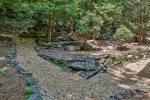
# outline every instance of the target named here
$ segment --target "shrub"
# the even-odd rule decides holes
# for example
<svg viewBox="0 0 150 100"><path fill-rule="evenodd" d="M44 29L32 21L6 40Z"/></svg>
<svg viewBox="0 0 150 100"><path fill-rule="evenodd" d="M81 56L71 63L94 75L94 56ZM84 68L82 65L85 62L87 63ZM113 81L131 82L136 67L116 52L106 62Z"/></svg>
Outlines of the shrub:
<svg viewBox="0 0 150 100"><path fill-rule="evenodd" d="M117 29L115 34L113 36L115 39L125 41L127 42L128 40L128 42L132 40L134 37L135 36L126 26L122 25L121 26L121 27Z"/></svg>
<svg viewBox="0 0 150 100"><path fill-rule="evenodd" d="M75 29L76 27L76 33L81 34L81 35L93 32L96 32L97 34L100 33L100 27L102 26L103 22L102 17L97 15L94 13L88 11L77 23Z"/></svg>

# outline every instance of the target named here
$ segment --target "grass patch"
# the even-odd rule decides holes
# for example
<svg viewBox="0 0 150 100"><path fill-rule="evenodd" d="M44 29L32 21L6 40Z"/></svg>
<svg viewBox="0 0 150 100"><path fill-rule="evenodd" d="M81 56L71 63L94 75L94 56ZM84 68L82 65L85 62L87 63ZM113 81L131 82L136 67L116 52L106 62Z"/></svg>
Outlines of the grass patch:
<svg viewBox="0 0 150 100"><path fill-rule="evenodd" d="M30 96L26 96L26 100L30 100Z"/></svg>
<svg viewBox="0 0 150 100"><path fill-rule="evenodd" d="M34 94L35 92L35 88L36 90L35 86L27 86L25 89L25 93L28 94Z"/></svg>
<svg viewBox="0 0 150 100"><path fill-rule="evenodd" d="M4 95L1 91L0 93L0 97L4 96Z"/></svg>
<svg viewBox="0 0 150 100"><path fill-rule="evenodd" d="M68 71L70 69L68 65L58 60L52 60L52 62L56 65L61 68L62 71Z"/></svg>
<svg viewBox="0 0 150 100"><path fill-rule="evenodd" d="M22 70L21 75L25 78L28 76L29 72L25 71L23 71Z"/></svg>
<svg viewBox="0 0 150 100"><path fill-rule="evenodd" d="M4 76L10 73L9 72L8 70L0 70L0 75L2 76Z"/></svg>
<svg viewBox="0 0 150 100"><path fill-rule="evenodd" d="M6 81L0 80L0 86L4 84L5 82Z"/></svg>

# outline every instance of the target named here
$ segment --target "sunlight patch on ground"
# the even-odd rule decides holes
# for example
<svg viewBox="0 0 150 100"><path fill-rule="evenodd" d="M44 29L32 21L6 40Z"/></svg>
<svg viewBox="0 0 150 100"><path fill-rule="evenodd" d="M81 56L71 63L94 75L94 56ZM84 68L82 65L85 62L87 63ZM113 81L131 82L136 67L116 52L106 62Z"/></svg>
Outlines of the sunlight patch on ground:
<svg viewBox="0 0 150 100"><path fill-rule="evenodd" d="M118 86L123 88L126 89L130 89L130 86L126 84L119 84Z"/></svg>
<svg viewBox="0 0 150 100"><path fill-rule="evenodd" d="M0 57L1 62L2 61L5 61L6 59L6 57Z"/></svg>
<svg viewBox="0 0 150 100"><path fill-rule="evenodd" d="M147 60L141 60L137 62L128 64L125 66L124 67L129 69L129 70L133 71L137 73L141 71L146 65L149 61L150 63L150 59L145 59Z"/></svg>

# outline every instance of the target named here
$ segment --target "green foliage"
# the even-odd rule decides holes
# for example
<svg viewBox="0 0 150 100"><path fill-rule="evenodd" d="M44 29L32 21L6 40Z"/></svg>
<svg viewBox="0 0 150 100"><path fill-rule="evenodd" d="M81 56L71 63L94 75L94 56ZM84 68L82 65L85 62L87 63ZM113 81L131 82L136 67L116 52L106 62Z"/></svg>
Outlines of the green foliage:
<svg viewBox="0 0 150 100"><path fill-rule="evenodd" d="M0 97L4 96L4 95L1 91L0 93Z"/></svg>
<svg viewBox="0 0 150 100"><path fill-rule="evenodd" d="M95 31L98 34L102 34L113 35L116 31L122 24L128 27L132 32L136 32L137 29L142 27L144 29L145 33L149 31L150 29L150 20L150 0L0 0L0 31L3 32L19 34L24 34L28 36L40 36L39 33L47 33L48 29L47 30L48 24L48 14L52 15L52 23L54 28L56 26L68 28L67 33L70 28L70 18L72 17L75 22L75 32L79 34L84 34Z"/></svg>
<svg viewBox="0 0 150 100"><path fill-rule="evenodd" d="M35 91L35 86L29 86L25 88L25 93L28 94L33 94Z"/></svg>
<svg viewBox="0 0 150 100"><path fill-rule="evenodd" d="M81 34L86 34L92 32L96 32L98 35L100 31L100 27L104 24L103 23L102 17L97 15L94 13L90 12L86 12L86 14L82 17L81 17L80 21L79 19L76 25L76 33Z"/></svg>
<svg viewBox="0 0 150 100"><path fill-rule="evenodd" d="M122 39L126 41L131 41L133 39L134 35L126 26L122 25L121 24L120 29L119 27L114 35L115 40L116 39L120 39L118 40Z"/></svg>
<svg viewBox="0 0 150 100"><path fill-rule="evenodd" d="M0 86L4 84L5 82L2 80L0 80Z"/></svg>
<svg viewBox="0 0 150 100"><path fill-rule="evenodd" d="M0 70L0 75L4 76L8 74L10 72L6 70Z"/></svg>
<svg viewBox="0 0 150 100"><path fill-rule="evenodd" d="M26 100L30 100L30 96L26 96Z"/></svg>
<svg viewBox="0 0 150 100"><path fill-rule="evenodd" d="M67 15L76 16L77 15L78 5L78 4L76 0L51 0L50 3L50 11L53 15L53 13L58 14L62 14L63 13Z"/></svg>
<svg viewBox="0 0 150 100"><path fill-rule="evenodd" d="M2 23L1 22L0 26L2 26L6 29L8 29L5 31L8 31L12 33L19 31L25 30L33 25L34 21L32 19L32 11L30 7L29 3L24 2L24 3L9 1L6 2L2 2L4 3L1 5L2 6L0 7L4 9L1 9L0 18L0 19Z"/></svg>
<svg viewBox="0 0 150 100"><path fill-rule="evenodd" d="M140 27L142 27L140 26L144 27L145 32L146 31L150 30L148 23L149 23L150 17L150 10L147 9L150 9L150 0L125 0L127 1L122 1L121 3L123 7L122 13L123 17L122 20L124 21L121 23L124 23L130 27L132 31L134 31Z"/></svg>
<svg viewBox="0 0 150 100"><path fill-rule="evenodd" d="M69 70L69 66L66 64L58 60L52 60L53 63L57 65L61 68L61 70L65 71Z"/></svg>

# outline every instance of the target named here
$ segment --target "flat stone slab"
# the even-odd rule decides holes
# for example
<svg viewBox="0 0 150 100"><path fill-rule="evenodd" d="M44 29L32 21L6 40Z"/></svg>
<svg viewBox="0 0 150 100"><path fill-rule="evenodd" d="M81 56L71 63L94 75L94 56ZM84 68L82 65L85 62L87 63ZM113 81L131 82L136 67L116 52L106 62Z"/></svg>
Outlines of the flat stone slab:
<svg viewBox="0 0 150 100"><path fill-rule="evenodd" d="M81 71L79 74L79 76L84 77L82 78L88 79L94 76L99 73L104 73L108 70L107 69L103 67L96 70L92 71Z"/></svg>
<svg viewBox="0 0 150 100"><path fill-rule="evenodd" d="M150 61L137 75L141 77L150 78Z"/></svg>
<svg viewBox="0 0 150 100"><path fill-rule="evenodd" d="M74 55L70 55L70 53L59 51L40 51L39 50L38 55L48 60L51 60L53 58L54 59L66 61L74 59ZM61 52L61 53L60 54L60 52Z"/></svg>
<svg viewBox="0 0 150 100"><path fill-rule="evenodd" d="M80 57L82 58L77 58L74 60L69 62L70 69L71 68L78 70L86 70L87 71L95 69L96 65L96 61L95 58L84 58Z"/></svg>

